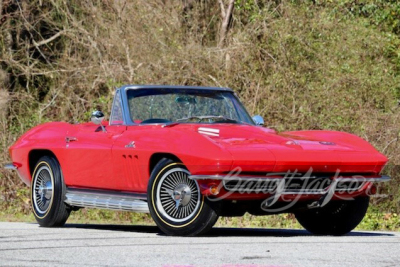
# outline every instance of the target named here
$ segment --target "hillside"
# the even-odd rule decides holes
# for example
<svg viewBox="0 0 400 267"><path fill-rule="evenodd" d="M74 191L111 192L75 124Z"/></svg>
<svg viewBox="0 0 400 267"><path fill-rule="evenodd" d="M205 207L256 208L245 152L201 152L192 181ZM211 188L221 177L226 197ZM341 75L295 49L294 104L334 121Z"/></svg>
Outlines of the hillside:
<svg viewBox="0 0 400 267"><path fill-rule="evenodd" d="M86 122L92 109L99 108L108 113L115 87L125 84L161 84L223 86L233 88L251 113L263 115L267 126L278 130L323 129L346 131L361 136L390 158L390 163L384 171L394 179L388 184L380 187L380 193L388 196L374 199L370 217L373 222L365 227L395 229L400 227L400 222L396 214L400 212L399 138L400 134L399 106L400 96L400 7L397 1L371 0L310 1L280 0L269 1L235 0L232 16L229 16L228 0L223 1L226 17L222 17L219 2L210 0L195 1L151 0L92 0L23 0L19 1L3 0L0 4L0 163L7 162L9 158L7 148L24 132L35 125L48 121ZM28 191L16 176L0 169L0 215L8 218L15 214L29 214ZM375 224L374 220L381 219L383 212L388 220Z"/></svg>

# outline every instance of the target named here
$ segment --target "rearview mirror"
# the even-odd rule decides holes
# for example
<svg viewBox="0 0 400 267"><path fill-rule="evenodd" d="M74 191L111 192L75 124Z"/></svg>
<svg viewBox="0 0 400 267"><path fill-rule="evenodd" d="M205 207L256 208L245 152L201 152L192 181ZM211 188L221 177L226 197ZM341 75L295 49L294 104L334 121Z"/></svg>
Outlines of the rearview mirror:
<svg viewBox="0 0 400 267"><path fill-rule="evenodd" d="M96 110L98 111L94 111L91 115L91 122L97 125L101 125L99 126L101 127L103 132L106 132L105 128L102 124L102 122L104 119L104 114L100 111Z"/></svg>
<svg viewBox="0 0 400 267"><path fill-rule="evenodd" d="M196 104L197 102L195 97L185 95L181 95L176 97L175 102L179 104L186 104L184 105L191 104Z"/></svg>
<svg viewBox="0 0 400 267"><path fill-rule="evenodd" d="M262 117L260 115L256 115L252 117L252 118L254 122L257 126L261 126L264 125L264 121Z"/></svg>

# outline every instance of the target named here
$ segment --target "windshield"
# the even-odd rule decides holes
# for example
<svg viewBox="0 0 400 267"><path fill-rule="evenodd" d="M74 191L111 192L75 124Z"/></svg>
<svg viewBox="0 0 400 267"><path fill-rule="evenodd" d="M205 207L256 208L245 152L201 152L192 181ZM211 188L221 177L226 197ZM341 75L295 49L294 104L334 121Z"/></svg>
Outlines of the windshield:
<svg viewBox="0 0 400 267"><path fill-rule="evenodd" d="M243 106L232 92L194 89L166 89L132 89L127 91L129 110L130 116L133 122L142 124L151 123L241 123L254 124L251 118Z"/></svg>

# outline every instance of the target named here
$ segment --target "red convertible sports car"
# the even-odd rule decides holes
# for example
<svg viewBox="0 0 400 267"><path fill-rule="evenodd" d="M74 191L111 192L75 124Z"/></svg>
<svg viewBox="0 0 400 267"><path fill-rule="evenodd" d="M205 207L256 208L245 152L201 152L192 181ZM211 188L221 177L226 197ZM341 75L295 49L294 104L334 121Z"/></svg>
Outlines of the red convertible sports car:
<svg viewBox="0 0 400 267"><path fill-rule="evenodd" d="M331 131L310 131L278 132L272 129L262 127L264 121L259 115L251 118L232 90L227 88L168 86L124 86L116 90L109 122L105 123L103 112L94 111L90 123L74 124L59 122L46 123L33 128L22 136L9 150L13 162L4 167L17 171L22 180L31 187L31 200L33 213L38 223L44 227L63 226L72 211L82 208L97 208L150 213L158 227L167 235L198 235L212 228L219 216L242 216L247 212L254 215L265 215L283 213L294 213L301 225L314 234L341 235L353 230L363 219L369 204L369 196L376 193L375 182L383 182L391 178L379 174L387 161L386 157L361 138L348 133Z"/></svg>

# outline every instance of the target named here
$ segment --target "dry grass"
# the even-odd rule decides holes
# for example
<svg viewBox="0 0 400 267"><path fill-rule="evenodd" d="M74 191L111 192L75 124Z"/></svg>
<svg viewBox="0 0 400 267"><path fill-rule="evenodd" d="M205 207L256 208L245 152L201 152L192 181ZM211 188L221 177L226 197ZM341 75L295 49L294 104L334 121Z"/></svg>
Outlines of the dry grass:
<svg viewBox="0 0 400 267"><path fill-rule="evenodd" d="M9 161L6 149L18 136L33 126L46 121L64 121L73 122L86 121L90 112L96 107L109 111L115 87L124 84L163 84L227 86L235 90L252 114L260 114L265 118L267 125L282 130L311 129L328 129L352 132L366 139L390 158L392 166L400 163L398 138L400 133L398 102L400 95L400 79L398 69L389 56L387 50L394 38L374 28L367 27L363 18L348 18L333 15L329 7L313 7L307 2L294 4L290 1L273 1L261 8L248 10L237 5L225 49L218 48L219 12L217 1L202 1L190 10L188 19L183 19L181 2L169 0L138 1L106 0L60 1L3 1L3 19L0 25L0 86L0 127L1 163ZM0 170L1 208L7 213L28 211L27 191L15 176ZM399 177L395 167L389 167L386 171L395 178L390 184L382 189L390 197L374 201L383 209L399 212Z"/></svg>

